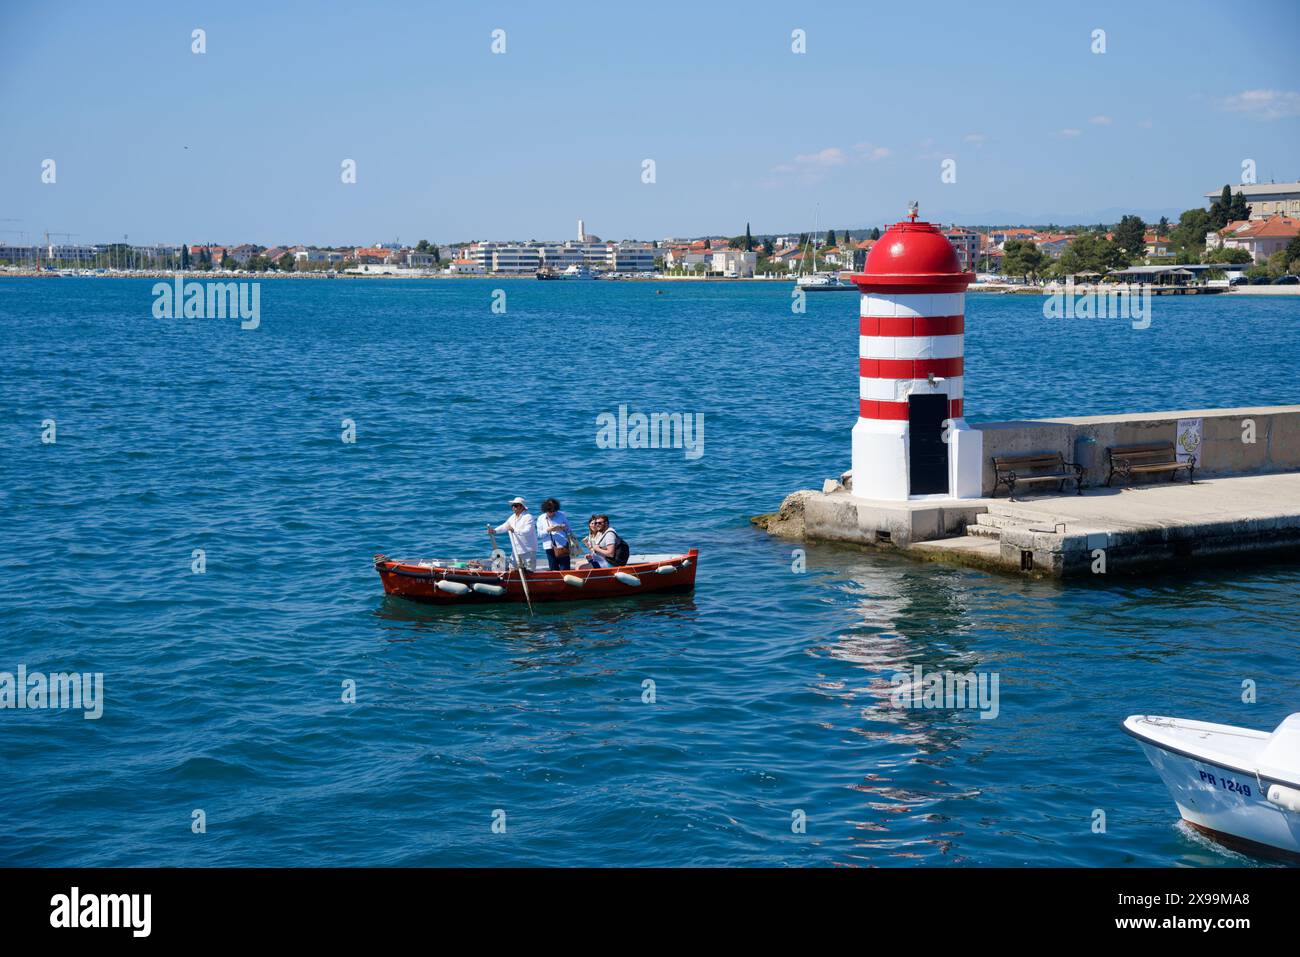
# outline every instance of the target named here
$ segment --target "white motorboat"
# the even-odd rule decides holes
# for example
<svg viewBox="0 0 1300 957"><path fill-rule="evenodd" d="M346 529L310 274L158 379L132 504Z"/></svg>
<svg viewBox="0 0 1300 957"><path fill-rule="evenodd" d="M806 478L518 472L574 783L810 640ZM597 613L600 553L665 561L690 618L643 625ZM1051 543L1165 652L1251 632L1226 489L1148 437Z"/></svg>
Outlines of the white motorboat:
<svg viewBox="0 0 1300 957"><path fill-rule="evenodd" d="M1219 724L1177 718L1137 715L1126 718L1123 729L1137 739L1171 794L1183 818L1191 827L1235 849L1300 862L1300 712L1289 715L1272 733Z"/></svg>

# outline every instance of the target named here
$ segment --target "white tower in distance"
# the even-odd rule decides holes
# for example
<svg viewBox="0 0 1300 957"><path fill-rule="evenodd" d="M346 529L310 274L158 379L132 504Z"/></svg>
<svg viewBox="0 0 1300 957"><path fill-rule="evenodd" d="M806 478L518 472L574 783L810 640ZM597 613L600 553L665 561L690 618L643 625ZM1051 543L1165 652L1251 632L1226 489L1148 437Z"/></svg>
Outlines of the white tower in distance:
<svg viewBox="0 0 1300 957"><path fill-rule="evenodd" d="M577 222L577 237L579 242L586 242L584 222L580 217Z"/></svg>

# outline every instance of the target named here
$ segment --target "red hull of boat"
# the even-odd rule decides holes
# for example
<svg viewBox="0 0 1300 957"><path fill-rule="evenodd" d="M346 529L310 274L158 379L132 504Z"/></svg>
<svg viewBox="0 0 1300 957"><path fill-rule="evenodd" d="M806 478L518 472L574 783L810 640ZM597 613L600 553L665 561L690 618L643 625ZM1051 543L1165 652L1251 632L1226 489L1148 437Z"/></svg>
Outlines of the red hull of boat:
<svg viewBox="0 0 1300 957"><path fill-rule="evenodd" d="M538 570L527 574L528 593L533 603L627 597L638 594L689 591L694 588L698 550L691 548L687 554L614 568L561 571ZM488 569L448 568L403 562L376 555L374 564L387 594L434 604L484 604L526 601L518 571L499 572ZM464 584L470 589L467 593L457 594L437 587L440 581ZM475 584L503 587L505 591L498 595L473 590ZM639 586L618 579L616 573L630 574L639 580ZM583 579L582 587L566 583L565 576Z"/></svg>

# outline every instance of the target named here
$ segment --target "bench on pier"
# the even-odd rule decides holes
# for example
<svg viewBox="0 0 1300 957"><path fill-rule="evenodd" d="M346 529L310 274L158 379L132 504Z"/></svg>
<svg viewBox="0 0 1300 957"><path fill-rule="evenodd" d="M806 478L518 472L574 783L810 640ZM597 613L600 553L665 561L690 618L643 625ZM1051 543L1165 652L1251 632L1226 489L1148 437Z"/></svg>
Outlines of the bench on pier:
<svg viewBox="0 0 1300 957"><path fill-rule="evenodd" d="M1067 481L1073 480L1076 485L1076 494L1081 494L1082 481L1087 469L1079 465L1067 462L1061 452L1051 452L1012 456L996 456L992 458L995 474L994 498L999 487L1005 484L1009 491L1009 498L1013 500L1017 485L1044 482L1058 482L1058 492L1063 492Z"/></svg>
<svg viewBox="0 0 1300 957"><path fill-rule="evenodd" d="M1194 455L1183 461L1177 461L1175 448L1172 442L1107 447L1110 468L1106 484L1110 486L1115 475L1130 479L1136 475L1167 472L1173 475L1184 468L1188 473L1188 483L1192 485L1196 459Z"/></svg>

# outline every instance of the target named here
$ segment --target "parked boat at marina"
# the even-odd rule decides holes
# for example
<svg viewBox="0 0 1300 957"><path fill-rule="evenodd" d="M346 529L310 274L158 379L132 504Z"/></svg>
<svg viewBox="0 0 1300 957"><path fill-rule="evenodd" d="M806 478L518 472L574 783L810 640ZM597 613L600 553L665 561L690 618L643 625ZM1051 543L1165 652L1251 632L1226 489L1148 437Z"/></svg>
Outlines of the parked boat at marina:
<svg viewBox="0 0 1300 957"><path fill-rule="evenodd" d="M1137 715L1125 719L1124 730L1137 739L1179 808L1182 819L1195 829L1227 845L1244 851L1300 862L1300 711L1285 718L1271 734L1258 730L1177 718Z"/></svg>

